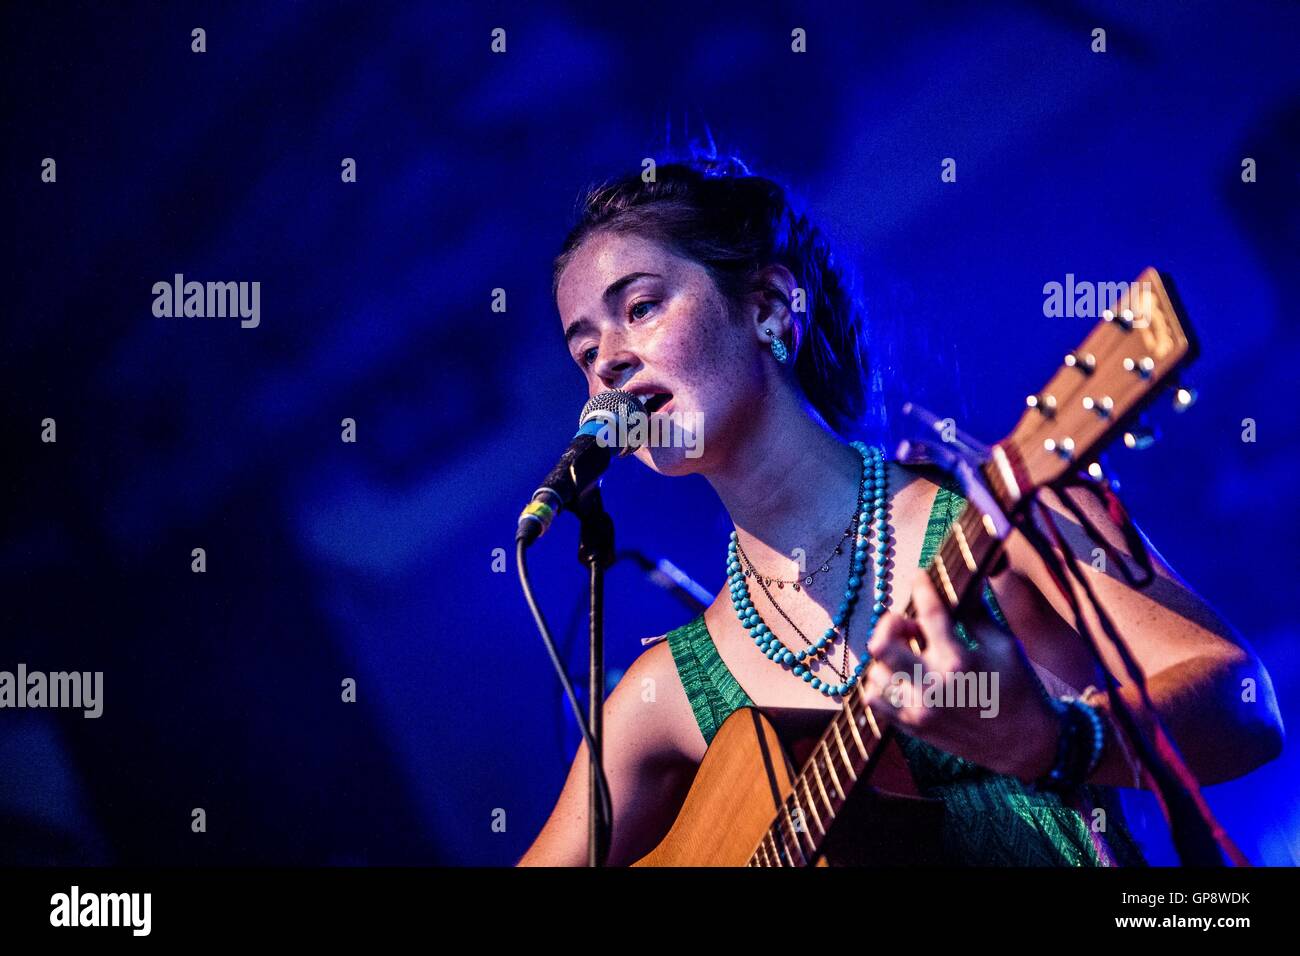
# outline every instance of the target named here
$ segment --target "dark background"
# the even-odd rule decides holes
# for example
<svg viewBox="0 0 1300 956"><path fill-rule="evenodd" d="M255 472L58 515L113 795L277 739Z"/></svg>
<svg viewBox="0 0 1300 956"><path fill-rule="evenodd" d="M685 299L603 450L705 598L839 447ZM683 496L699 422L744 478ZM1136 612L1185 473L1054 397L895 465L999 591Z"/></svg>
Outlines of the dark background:
<svg viewBox="0 0 1300 956"><path fill-rule="evenodd" d="M1300 239L1300 7L1293 3L727 4L8 4L1 15L7 292L0 351L5 456L0 669L104 671L104 717L62 711L0 710L0 862L117 863L510 864L525 850L550 810L579 739L508 563L494 574L493 549L511 549L516 514L570 435L586 391L562 344L548 273L582 184L708 139L790 186L861 278L884 410L912 397L990 440L1009 431L1020 406L1091 323L1042 315L1044 282L1132 280L1149 263L1175 276L1204 353L1192 376L1202 398L1150 451L1111 458L1130 508L1167 560L1247 637L1269 666L1289 725L1300 717L1294 597L1297 312L1293 290ZM620 545L671 558L711 590L721 586L727 521L707 484L619 462L604 482ZM1206 794L1230 832L1255 862L1294 865L1300 850L1296 747L1277 762ZM691 615L625 563L609 573L608 660L612 684L641 645ZM532 566L549 618L581 673L584 579L567 519L536 548ZM155 319L151 286L180 272L190 280L262 282L261 327L243 330L236 319ZM1142 794L1132 800L1135 825L1153 860L1170 860L1159 814ZM342 157L357 159L358 183L339 182ZM492 28L507 29L507 54L489 52ZM807 29L808 54L790 52L792 28ZM957 158L958 182L940 183L942 158ZM358 420L358 443L339 441L344 416ZM358 703L339 702L343 678L358 680ZM191 53L191 28L207 29L207 53ZM44 157L57 159L58 183L39 181ZM1092 28L1107 29L1107 53L1090 52ZM192 548L207 549L207 573L190 572ZM1240 181L1244 156L1258 161L1258 183ZM57 420L57 444L39 441L43 418ZM190 832L192 808L207 810L207 833ZM1241 441L1243 418L1256 420L1257 442ZM507 290L507 312L490 310L495 288Z"/></svg>

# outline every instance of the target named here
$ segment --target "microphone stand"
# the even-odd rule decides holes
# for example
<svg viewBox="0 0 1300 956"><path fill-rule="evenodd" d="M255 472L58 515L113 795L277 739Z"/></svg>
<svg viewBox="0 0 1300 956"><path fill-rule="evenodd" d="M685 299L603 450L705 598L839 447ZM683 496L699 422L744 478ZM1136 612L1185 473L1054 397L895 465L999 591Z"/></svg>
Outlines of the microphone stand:
<svg viewBox="0 0 1300 956"><path fill-rule="evenodd" d="M572 510L580 522L578 560L589 567L590 579L589 631L590 635L589 662L589 728L595 751L589 757L588 867L604 867L609 851L612 821L603 818L596 768L603 765L603 715L604 681L603 638L604 572L615 561L613 521L602 506L598 479L579 495ZM612 816L613 802L611 793L610 810Z"/></svg>

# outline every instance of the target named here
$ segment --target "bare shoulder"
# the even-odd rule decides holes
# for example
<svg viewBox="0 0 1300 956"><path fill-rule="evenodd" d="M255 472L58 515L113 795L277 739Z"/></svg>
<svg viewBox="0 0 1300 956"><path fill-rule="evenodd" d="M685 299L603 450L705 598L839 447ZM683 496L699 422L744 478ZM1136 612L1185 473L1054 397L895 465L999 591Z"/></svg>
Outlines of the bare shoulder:
<svg viewBox="0 0 1300 956"><path fill-rule="evenodd" d="M690 711L676 675L671 650L663 640L642 652L631 664L603 705L604 732L604 767L612 800L614 825L609 860L611 865L626 865L648 853L668 830L693 778L698 761L690 762L680 710ZM534 842L518 863L522 866L580 866L585 859L589 793L587 747L581 741L553 810Z"/></svg>
<svg viewBox="0 0 1300 956"><path fill-rule="evenodd" d="M945 479L945 473L939 468L928 465L905 465L896 461L890 461L888 473L889 489L894 521L910 524L919 521L923 526L928 518L931 507Z"/></svg>
<svg viewBox="0 0 1300 956"><path fill-rule="evenodd" d="M639 655L627 669L609 700L610 710L626 721L625 726L641 728L641 743L651 749L659 757L670 760L679 759L696 764L702 759L705 748L703 739L680 679L671 647L667 639L662 638Z"/></svg>

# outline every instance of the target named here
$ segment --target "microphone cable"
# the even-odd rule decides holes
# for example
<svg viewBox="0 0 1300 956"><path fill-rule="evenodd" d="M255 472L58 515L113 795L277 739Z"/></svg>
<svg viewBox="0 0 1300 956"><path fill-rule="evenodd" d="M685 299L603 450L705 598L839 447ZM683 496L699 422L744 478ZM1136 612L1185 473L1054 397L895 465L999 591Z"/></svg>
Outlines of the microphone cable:
<svg viewBox="0 0 1300 956"><path fill-rule="evenodd" d="M600 817L595 823L602 838L597 842L601 851L595 866L604 867L612 840L613 817L611 797L603 765L603 755L597 756L589 724L584 716L568 673L559 655L553 638L534 594L528 575L526 560L527 543L520 538L516 543L516 556L521 586L526 600L563 688L588 749L589 764L595 767Z"/></svg>

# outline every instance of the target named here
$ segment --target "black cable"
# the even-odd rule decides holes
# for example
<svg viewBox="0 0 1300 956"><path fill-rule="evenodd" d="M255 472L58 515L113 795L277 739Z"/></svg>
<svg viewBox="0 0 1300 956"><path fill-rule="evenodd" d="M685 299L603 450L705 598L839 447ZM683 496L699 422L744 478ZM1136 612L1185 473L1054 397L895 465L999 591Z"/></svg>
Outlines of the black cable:
<svg viewBox="0 0 1300 956"><path fill-rule="evenodd" d="M562 660L566 662L572 661L574 654L574 645L578 634L580 616L589 603L589 596L578 590L569 615L564 633L564 644L562 648ZM564 752L567 739L567 731L562 719L562 713L564 696L562 687L561 696L555 701L560 712L556 725L559 749Z"/></svg>
<svg viewBox="0 0 1300 956"><path fill-rule="evenodd" d="M516 541L517 547L516 557L521 586L527 603L534 618L588 748L589 763L595 767L601 819L596 822L604 837L600 842L604 851L598 865L604 866L611 842L613 823L612 806L602 758L597 756L593 738L587 721L583 715L570 679L556 648L555 643L531 588L526 565L526 543L521 539Z"/></svg>

